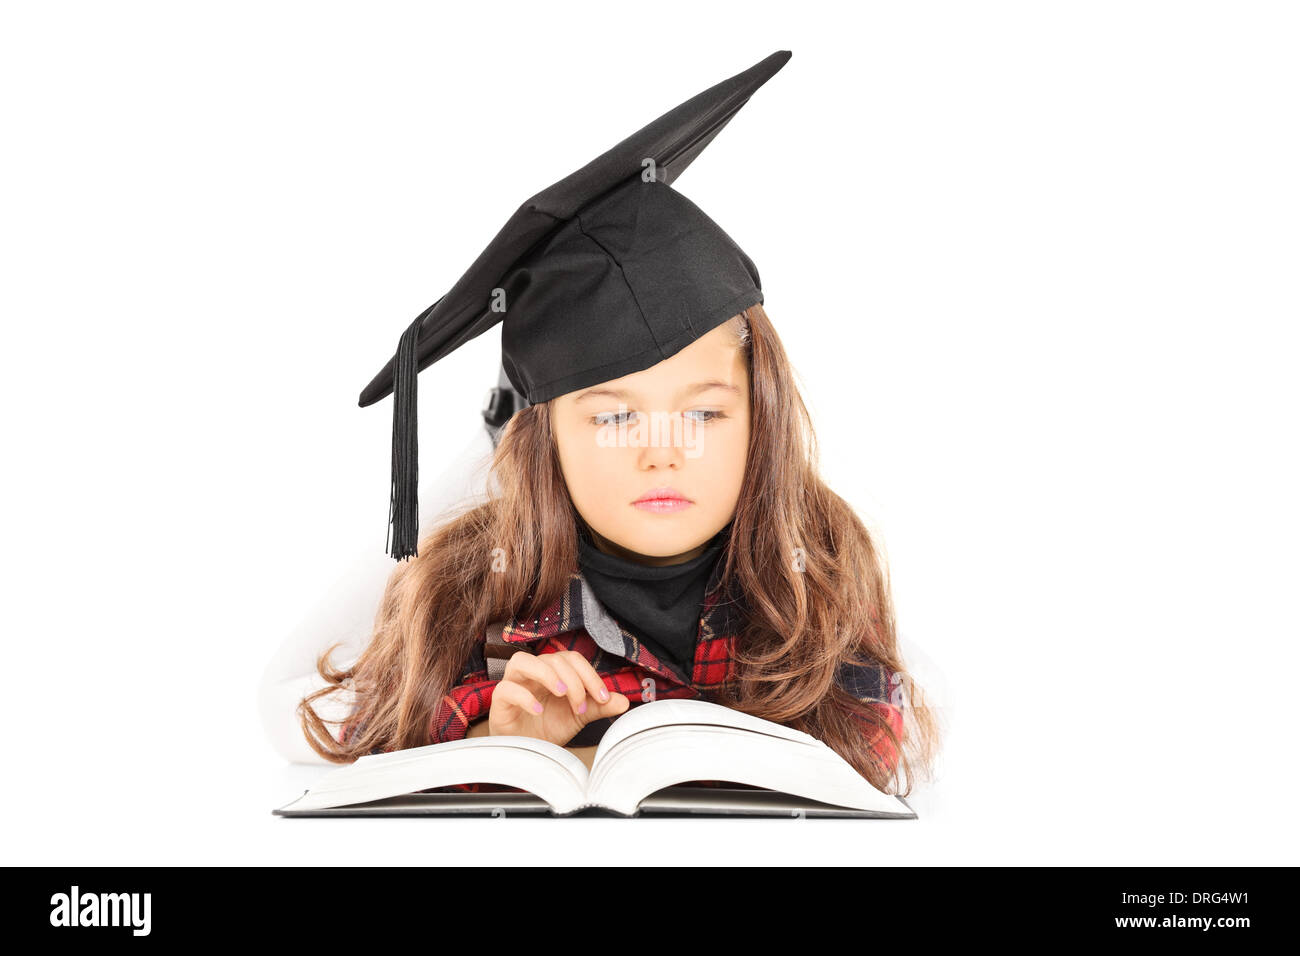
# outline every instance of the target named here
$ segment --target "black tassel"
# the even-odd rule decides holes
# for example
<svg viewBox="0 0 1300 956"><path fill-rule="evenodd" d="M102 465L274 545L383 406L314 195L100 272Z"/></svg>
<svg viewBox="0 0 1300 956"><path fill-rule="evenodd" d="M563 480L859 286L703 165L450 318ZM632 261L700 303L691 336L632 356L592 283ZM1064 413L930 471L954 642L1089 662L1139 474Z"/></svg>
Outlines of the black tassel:
<svg viewBox="0 0 1300 956"><path fill-rule="evenodd" d="M387 551L398 561L417 555L418 520L418 460L417 393L418 363L417 345L420 329L426 314L422 313L402 335L394 361L393 378L394 409L392 447L392 475L390 507L391 550L386 543Z"/></svg>

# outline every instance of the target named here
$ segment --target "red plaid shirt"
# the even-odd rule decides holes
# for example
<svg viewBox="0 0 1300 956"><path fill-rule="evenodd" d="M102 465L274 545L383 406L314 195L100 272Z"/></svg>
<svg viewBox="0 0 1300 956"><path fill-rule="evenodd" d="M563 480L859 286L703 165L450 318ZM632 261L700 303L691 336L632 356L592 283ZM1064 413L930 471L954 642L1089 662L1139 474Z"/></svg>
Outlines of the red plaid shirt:
<svg viewBox="0 0 1300 956"><path fill-rule="evenodd" d="M716 699L718 689L735 676L733 653L743 611L718 588L723 562L719 561L712 572L702 607L692 672L688 675L659 658L599 606L576 565L561 596L534 618L513 617L489 629L473 647L458 683L442 698L431 725L431 744L464 739L470 724L488 716L494 689L501 679L489 673L502 671L507 657L521 649L538 656L572 649L589 660L608 688L628 696L631 708L654 699L687 698ZM901 738L903 717L900 707L892 703L896 675L883 666L842 664L837 673L837 684L854 697L879 710ZM892 769L898 757L887 735L869 721L855 714L870 738L876 759ZM602 718L588 724L567 746L595 745L614 718ZM447 789L485 790L488 785L469 785ZM345 725L340 738L345 739L351 725Z"/></svg>

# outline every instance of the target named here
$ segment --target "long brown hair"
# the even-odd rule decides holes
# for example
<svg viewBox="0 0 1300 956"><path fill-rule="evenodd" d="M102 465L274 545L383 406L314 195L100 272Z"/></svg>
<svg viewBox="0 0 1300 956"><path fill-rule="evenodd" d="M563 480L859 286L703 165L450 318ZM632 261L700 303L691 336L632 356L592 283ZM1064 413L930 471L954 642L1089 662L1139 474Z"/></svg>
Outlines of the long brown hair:
<svg viewBox="0 0 1300 956"><path fill-rule="evenodd" d="M897 793L899 769L908 784L930 777L939 739L938 722L900 657L885 563L862 520L818 476L816 437L782 344L760 304L729 320L750 372L751 418L748 460L724 560L721 586L743 597L744 621L735 646L736 676L715 698L723 705L808 732L826 743L880 789ZM298 709L309 745L326 760L346 763L375 750L397 750L430 744L433 714L488 625L513 615L534 616L560 596L577 559L577 515L565 486L544 402L518 411L503 430L489 473L487 499L446 516L420 543L417 557L398 564L388 579L369 644L350 668L335 668L327 661L336 644L319 656L316 669L328 685L304 698ZM841 663L865 661L885 666L902 681L892 695L905 716L901 740L878 709L849 696L834 680ZM344 741L336 738L311 703L342 688L352 691L354 704ZM894 767L872 756L886 740L898 758Z"/></svg>

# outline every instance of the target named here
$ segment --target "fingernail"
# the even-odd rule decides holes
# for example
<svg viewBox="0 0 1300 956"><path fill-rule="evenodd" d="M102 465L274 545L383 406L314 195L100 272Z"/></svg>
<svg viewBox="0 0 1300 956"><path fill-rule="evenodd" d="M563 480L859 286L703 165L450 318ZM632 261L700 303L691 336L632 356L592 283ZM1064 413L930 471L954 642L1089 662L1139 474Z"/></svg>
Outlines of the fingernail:
<svg viewBox="0 0 1300 956"><path fill-rule="evenodd" d="M543 712L543 706L539 702L535 702L532 706L533 711L539 714Z"/></svg>
<svg viewBox="0 0 1300 956"><path fill-rule="evenodd" d="M562 680L557 683L556 693L563 694L566 690L566 686Z"/></svg>
<svg viewBox="0 0 1300 956"><path fill-rule="evenodd" d="M578 708L577 713L581 714L585 713L587 709L587 705L585 701L583 701Z"/></svg>
<svg viewBox="0 0 1300 956"><path fill-rule="evenodd" d="M607 690L602 686L600 693L600 701L605 702L609 700L609 694Z"/></svg>

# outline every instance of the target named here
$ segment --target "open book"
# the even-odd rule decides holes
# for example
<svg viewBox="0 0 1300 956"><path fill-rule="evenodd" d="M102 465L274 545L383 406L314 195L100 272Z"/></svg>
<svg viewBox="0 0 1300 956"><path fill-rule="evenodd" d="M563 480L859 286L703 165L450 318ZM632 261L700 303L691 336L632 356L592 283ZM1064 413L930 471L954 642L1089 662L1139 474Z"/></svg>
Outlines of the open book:
<svg viewBox="0 0 1300 956"><path fill-rule="evenodd" d="M699 699L666 699L633 706L608 726L595 753L591 770L571 751L546 741L524 736L484 736L365 756L327 773L317 786L272 813L283 816L483 814L487 815L546 814L562 817L585 812L633 817L643 813L676 814L917 818L904 798L879 791L826 744L805 733ZM418 791L469 783L493 783L527 791L486 793ZM682 786L707 782L740 786Z"/></svg>

